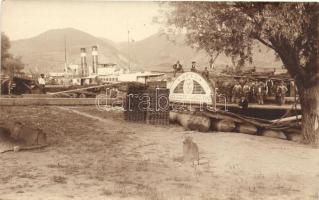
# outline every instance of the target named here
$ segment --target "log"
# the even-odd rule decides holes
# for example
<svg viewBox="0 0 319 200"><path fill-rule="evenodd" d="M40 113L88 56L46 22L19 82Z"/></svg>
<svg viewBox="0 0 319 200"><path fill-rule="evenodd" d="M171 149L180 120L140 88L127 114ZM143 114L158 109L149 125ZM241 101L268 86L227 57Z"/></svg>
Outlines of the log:
<svg viewBox="0 0 319 200"><path fill-rule="evenodd" d="M241 123L245 123L257 126L258 127L266 127L272 124L271 123L271 122L267 120L264 120L252 118L246 118L241 116L234 113L227 112L219 110L215 112L202 112L203 115L216 119L233 121L234 122Z"/></svg>
<svg viewBox="0 0 319 200"><path fill-rule="evenodd" d="M189 118L188 123L188 128L191 130L196 130L202 132L207 132L209 131L211 126L211 122L210 118L203 116L195 116L193 115Z"/></svg>
<svg viewBox="0 0 319 200"><path fill-rule="evenodd" d="M178 113L177 118L177 122L185 128L188 129L188 122L191 116L191 115L188 114Z"/></svg>
<svg viewBox="0 0 319 200"><path fill-rule="evenodd" d="M302 143L303 139L304 139L302 135L303 134L295 133L291 133L287 134L287 139L295 142Z"/></svg>
<svg viewBox="0 0 319 200"><path fill-rule="evenodd" d="M240 124L238 127L237 131L241 133L247 134L256 135L256 134L258 130L256 126L248 124Z"/></svg>
<svg viewBox="0 0 319 200"><path fill-rule="evenodd" d="M203 116L192 115L192 114L177 113L177 119L176 121L185 128L189 130L194 130L202 132L206 132L210 130L211 125L211 121L210 118Z"/></svg>
<svg viewBox="0 0 319 200"><path fill-rule="evenodd" d="M169 112L169 118L170 122L174 123L177 122L178 113L174 112L170 111L172 112Z"/></svg>
<svg viewBox="0 0 319 200"><path fill-rule="evenodd" d="M291 129L293 128L284 130L284 132L287 137L287 139L295 142L301 143L303 140L302 131L299 129Z"/></svg>
<svg viewBox="0 0 319 200"><path fill-rule="evenodd" d="M301 120L302 116L303 115L298 115L296 116L289 117L273 120L270 121L273 122L278 123L287 122L296 121Z"/></svg>
<svg viewBox="0 0 319 200"><path fill-rule="evenodd" d="M225 132L229 132L233 131L236 127L235 123L233 122L235 121L223 120L217 120L212 122L212 129L215 131Z"/></svg>
<svg viewBox="0 0 319 200"><path fill-rule="evenodd" d="M261 134L263 136L275 138L288 140L287 139L287 138L285 134L281 131L268 130L264 130Z"/></svg>

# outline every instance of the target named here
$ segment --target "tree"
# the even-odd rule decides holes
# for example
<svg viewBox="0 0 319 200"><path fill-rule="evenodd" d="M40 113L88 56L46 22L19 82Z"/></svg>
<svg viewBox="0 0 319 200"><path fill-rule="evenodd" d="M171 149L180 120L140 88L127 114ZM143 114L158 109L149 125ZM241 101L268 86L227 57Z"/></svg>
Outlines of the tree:
<svg viewBox="0 0 319 200"><path fill-rule="evenodd" d="M319 59L318 55L319 9L319 3L283 3L229 2L173 2L169 4L174 8L167 13L167 25L186 30L187 42L192 45L210 52L222 52L237 62L240 67L247 62L252 62L252 46L256 41L266 46L275 51L276 55L281 59L291 77L295 79L299 94L302 111L302 129L305 142L319 146Z"/></svg>
<svg viewBox="0 0 319 200"><path fill-rule="evenodd" d="M10 53L9 52L10 47L11 47L9 38L3 33L1 33L1 71L7 74L11 75L14 73L21 72L21 71L24 67L24 65L21 60L21 57L15 57Z"/></svg>
<svg viewBox="0 0 319 200"><path fill-rule="evenodd" d="M9 47L11 47L9 39L4 33L1 33L1 70L3 70L4 64L6 59L10 58L11 57L13 56L7 51L11 48Z"/></svg>

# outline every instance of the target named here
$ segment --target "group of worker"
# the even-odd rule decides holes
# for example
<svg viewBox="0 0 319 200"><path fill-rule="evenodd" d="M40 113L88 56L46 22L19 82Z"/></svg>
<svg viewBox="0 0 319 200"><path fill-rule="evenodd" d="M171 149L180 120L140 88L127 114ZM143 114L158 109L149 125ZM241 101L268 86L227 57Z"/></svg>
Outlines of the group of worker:
<svg viewBox="0 0 319 200"><path fill-rule="evenodd" d="M174 76L175 77L177 73L183 73L184 71L182 66L178 60L173 66L173 70ZM191 66L190 70L191 72L195 72L200 73L200 71L196 68L198 68L196 62L194 61L193 60ZM209 71L206 66L204 70L204 71L201 72L202 76L207 79L209 79Z"/></svg>
<svg viewBox="0 0 319 200"><path fill-rule="evenodd" d="M286 85L283 81L275 81L271 79L264 81L246 80L242 79L235 81L229 82L225 81L220 85L224 85L220 88L220 92L224 94L227 100L232 103L239 103L242 101L246 101L252 103L264 104L264 99L267 97L271 97L275 96L276 102L281 105L285 103L285 99L288 89ZM191 66L190 71L193 72L201 73L203 77L209 80L209 70L205 67L204 71L199 71L195 61L193 61ZM182 66L178 60L173 66L174 74L174 78L177 73L183 73L184 71ZM291 87L296 91L296 87Z"/></svg>
<svg viewBox="0 0 319 200"><path fill-rule="evenodd" d="M259 104L264 104L264 99L267 97L275 96L275 99L277 103L281 105L285 103L285 99L288 89L284 82L282 80L278 83L274 83L274 81L270 79L266 81L252 81L246 80L245 82L242 78L241 80L235 82L233 86L229 88L231 92L231 94L227 96L229 97L232 103L239 103L245 99L248 102L255 102Z"/></svg>

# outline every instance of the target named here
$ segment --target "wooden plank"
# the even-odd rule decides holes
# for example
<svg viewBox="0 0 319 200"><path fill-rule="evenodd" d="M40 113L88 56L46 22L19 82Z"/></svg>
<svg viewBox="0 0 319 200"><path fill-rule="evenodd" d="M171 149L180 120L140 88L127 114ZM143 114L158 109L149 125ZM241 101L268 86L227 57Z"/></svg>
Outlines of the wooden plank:
<svg viewBox="0 0 319 200"><path fill-rule="evenodd" d="M62 105L70 106L77 105L96 105L96 98L0 98L0 106L33 106ZM117 100L115 99L109 99L107 103L109 105L115 102ZM104 102L106 101L102 102L100 103L106 103Z"/></svg>
<svg viewBox="0 0 319 200"><path fill-rule="evenodd" d="M301 120L302 116L303 115L296 115L298 116L293 116L280 119L272 120L270 121L273 122L280 123L285 122L289 122Z"/></svg>
<svg viewBox="0 0 319 200"><path fill-rule="evenodd" d="M289 110L294 108L292 104L277 105L275 104L265 104L261 105L257 104L249 104L248 107L248 109L257 109L274 110ZM239 105L230 103L231 104L227 104L227 107L238 108L242 108ZM221 103L216 103L216 106L219 107L225 107L225 104ZM300 104L297 104L297 110L301 110L301 108Z"/></svg>
<svg viewBox="0 0 319 200"><path fill-rule="evenodd" d="M70 90L58 91L60 92L46 93L51 95L67 93L72 92L87 90L92 89L100 88L105 87L109 87L120 86L124 85L137 84L136 82L117 82L115 83L99 85L92 86L79 88ZM137 83L140 84L142 83Z"/></svg>
<svg viewBox="0 0 319 200"><path fill-rule="evenodd" d="M22 94L22 96L21 94L22 98L52 98L52 96L47 94Z"/></svg>
<svg viewBox="0 0 319 200"><path fill-rule="evenodd" d="M220 119L228 120L240 123L244 123L251 124L255 126L270 129L277 130L281 130L286 129L292 127L296 127L296 123L294 123L282 124L266 120L255 119L250 117L250 118L243 117L234 113L217 110L219 111L213 112L206 112L208 111L202 112L197 112L197 114L221 120Z"/></svg>
<svg viewBox="0 0 319 200"><path fill-rule="evenodd" d="M68 93L71 92L81 91L89 89L93 89L98 88L110 86L114 85L115 84L111 84L107 85L101 85L93 86L82 88L75 89L62 91L58 92L50 93L48 93L46 94L53 95L64 93Z"/></svg>

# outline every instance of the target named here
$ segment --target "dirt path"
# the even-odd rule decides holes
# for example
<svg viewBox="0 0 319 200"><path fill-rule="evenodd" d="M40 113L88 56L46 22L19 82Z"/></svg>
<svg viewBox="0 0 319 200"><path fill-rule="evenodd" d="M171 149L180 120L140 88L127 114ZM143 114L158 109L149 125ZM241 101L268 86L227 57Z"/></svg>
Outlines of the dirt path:
<svg viewBox="0 0 319 200"><path fill-rule="evenodd" d="M318 189L319 169L318 150L286 141L268 138L232 133L211 133L205 134L183 130L182 128L174 125L163 127L124 122L120 112L104 112L98 111L93 107L75 107L71 109L76 111L61 110L55 107L7 107L0 110L1 114L0 120L19 119L44 128L49 136L50 147L43 150L0 154L0 199L132 199L245 199L318 199ZM190 163L182 163L182 142L186 134L192 136L199 147L200 153L200 165L195 167ZM104 119L99 121L96 117Z"/></svg>

